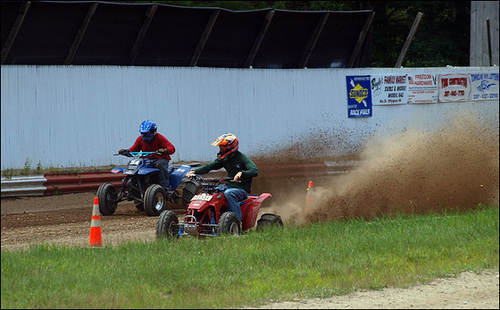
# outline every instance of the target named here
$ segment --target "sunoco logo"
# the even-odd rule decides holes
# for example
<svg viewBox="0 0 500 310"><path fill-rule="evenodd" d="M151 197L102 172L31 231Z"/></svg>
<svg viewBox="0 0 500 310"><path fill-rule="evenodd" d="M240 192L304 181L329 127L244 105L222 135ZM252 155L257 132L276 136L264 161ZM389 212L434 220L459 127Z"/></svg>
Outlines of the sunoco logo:
<svg viewBox="0 0 500 310"><path fill-rule="evenodd" d="M358 84L350 91L349 95L351 99L355 99L358 103L361 103L364 99L368 97L368 89L366 88L364 88Z"/></svg>

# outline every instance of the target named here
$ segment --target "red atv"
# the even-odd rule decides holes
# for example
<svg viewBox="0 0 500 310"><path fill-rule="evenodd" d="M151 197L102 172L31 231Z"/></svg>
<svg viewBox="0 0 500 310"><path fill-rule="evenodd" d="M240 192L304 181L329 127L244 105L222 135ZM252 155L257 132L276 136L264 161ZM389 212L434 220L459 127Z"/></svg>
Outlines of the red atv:
<svg viewBox="0 0 500 310"><path fill-rule="evenodd" d="M184 189L183 196L183 201L190 201L186 207L186 214L182 223L180 224L176 213L170 210L166 210L161 213L158 219L156 229L157 238L173 238L188 235L200 237L211 236L218 236L224 234L228 234L237 235L254 227L261 205L261 203L272 195L268 193L264 193L260 195L249 195L248 198L240 203L242 214L242 223L234 212L228 211L225 197L221 190L226 181L232 180L232 178L203 178L196 175L192 175L191 179L187 181ZM280 216L268 213L262 215L257 222L257 229L259 230L269 226L278 225L282 226L283 223Z"/></svg>

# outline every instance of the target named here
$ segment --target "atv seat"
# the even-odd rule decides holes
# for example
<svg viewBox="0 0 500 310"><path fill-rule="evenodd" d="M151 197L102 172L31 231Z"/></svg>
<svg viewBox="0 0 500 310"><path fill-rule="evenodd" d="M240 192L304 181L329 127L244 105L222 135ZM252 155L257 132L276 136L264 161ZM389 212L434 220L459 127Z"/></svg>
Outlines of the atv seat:
<svg viewBox="0 0 500 310"><path fill-rule="evenodd" d="M251 198L250 197L246 197L248 198L244 200L239 202L239 205L240 207L246 203L246 202L251 200Z"/></svg>

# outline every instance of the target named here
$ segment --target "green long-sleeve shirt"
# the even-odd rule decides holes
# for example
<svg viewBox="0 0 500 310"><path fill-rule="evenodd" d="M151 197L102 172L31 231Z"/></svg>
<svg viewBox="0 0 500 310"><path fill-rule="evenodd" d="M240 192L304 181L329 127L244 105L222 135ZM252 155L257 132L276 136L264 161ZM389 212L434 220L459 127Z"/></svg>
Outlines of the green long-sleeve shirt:
<svg viewBox="0 0 500 310"><path fill-rule="evenodd" d="M224 168L228 172L227 177L233 178L238 172L242 171L241 182L233 182L231 181L227 182L229 186L234 187L241 188L247 191L247 194L251 192L252 177L257 177L259 172L257 167L252 160L242 153L238 151L233 154L233 156L227 157L221 160L217 159L211 162L201 166L194 170L196 174L205 174L213 170Z"/></svg>

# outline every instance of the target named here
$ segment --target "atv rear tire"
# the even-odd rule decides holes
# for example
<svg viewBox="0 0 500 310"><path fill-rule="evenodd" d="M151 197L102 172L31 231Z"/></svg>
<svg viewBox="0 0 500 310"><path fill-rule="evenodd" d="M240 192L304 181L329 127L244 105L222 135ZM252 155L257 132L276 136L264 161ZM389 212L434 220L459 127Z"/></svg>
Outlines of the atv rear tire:
<svg viewBox="0 0 500 310"><path fill-rule="evenodd" d="M148 216L157 216L166 209L166 195L165 191L162 186L157 184L153 184L147 188L144 197L144 205L146 212Z"/></svg>
<svg viewBox="0 0 500 310"><path fill-rule="evenodd" d="M115 211L117 207L117 190L111 183L105 183L98 187L97 196L99 204L99 210L102 215L112 215Z"/></svg>
<svg viewBox="0 0 500 310"><path fill-rule="evenodd" d="M241 230L241 225L236 213L229 211L227 211L221 215L218 225L217 235L223 235L228 234L235 235L239 235Z"/></svg>
<svg viewBox="0 0 500 310"><path fill-rule="evenodd" d="M156 235L157 239L167 238L170 239L178 237L178 233L179 229L178 225L178 218L174 211L166 210L161 213L157 221L156 231Z"/></svg>
<svg viewBox="0 0 500 310"><path fill-rule="evenodd" d="M274 214L266 213L261 216L261 217L257 222L257 230L261 231L262 230L272 226L283 226L283 223L280 216Z"/></svg>

